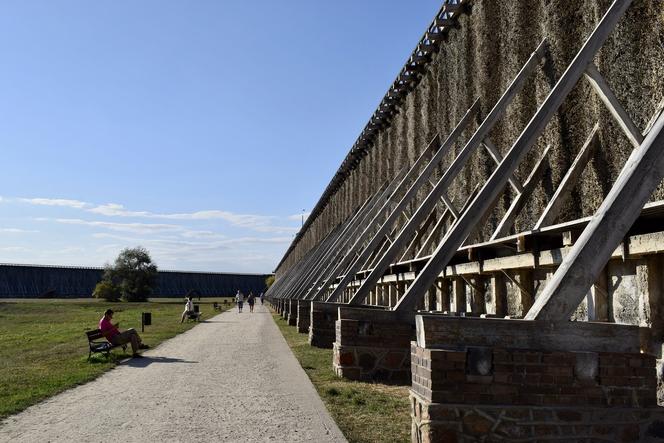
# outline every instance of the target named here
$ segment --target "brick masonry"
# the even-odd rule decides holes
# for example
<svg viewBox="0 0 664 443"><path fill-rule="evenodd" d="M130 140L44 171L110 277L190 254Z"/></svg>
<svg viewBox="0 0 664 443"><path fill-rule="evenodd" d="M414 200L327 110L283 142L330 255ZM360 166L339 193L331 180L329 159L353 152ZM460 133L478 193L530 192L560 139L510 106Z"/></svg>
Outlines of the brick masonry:
<svg viewBox="0 0 664 443"><path fill-rule="evenodd" d="M414 334L414 329L411 324L398 322L383 322L346 319L336 320L335 330L336 338L333 348L333 368L338 376L355 380L370 380L406 384L410 381L410 343Z"/></svg>
<svg viewBox="0 0 664 443"><path fill-rule="evenodd" d="M305 301L299 300L297 307L297 319L296 326L299 333L309 333L310 322L311 312L311 304L309 301Z"/></svg>
<svg viewBox="0 0 664 443"><path fill-rule="evenodd" d="M296 326L297 322L298 310L298 300L294 300L292 299L287 301L288 305L288 310L287 321L289 326Z"/></svg>
<svg viewBox="0 0 664 443"><path fill-rule="evenodd" d="M322 303L312 303L311 308L309 335L309 343L313 346L321 348L332 348L335 338L335 322L337 318L336 306L332 305L328 306Z"/></svg>
<svg viewBox="0 0 664 443"><path fill-rule="evenodd" d="M563 407L479 405L430 403L411 391L410 402L412 422L411 436L413 442L423 443L442 442L456 443L477 442L542 442L551 441L577 443L586 442L661 442L664 438L664 414L661 408L621 408Z"/></svg>
<svg viewBox="0 0 664 443"><path fill-rule="evenodd" d="M657 407L655 359L652 355L599 352L553 352L502 348L424 349L413 342L411 349L411 367L412 373L411 404L414 442L443 441L542 441L550 440L585 441L589 438L610 441L655 441L664 435L664 409Z"/></svg>

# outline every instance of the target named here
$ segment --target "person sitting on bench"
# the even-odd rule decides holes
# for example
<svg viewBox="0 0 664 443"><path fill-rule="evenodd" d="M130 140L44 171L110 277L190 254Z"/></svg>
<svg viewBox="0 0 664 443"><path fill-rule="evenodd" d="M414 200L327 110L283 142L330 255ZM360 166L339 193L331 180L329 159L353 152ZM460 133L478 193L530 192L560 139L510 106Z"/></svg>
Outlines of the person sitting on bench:
<svg viewBox="0 0 664 443"><path fill-rule="evenodd" d="M195 309L193 301L191 296L189 296L186 303L185 308L182 314L181 321L182 324L186 318L194 315L195 313Z"/></svg>
<svg viewBox="0 0 664 443"><path fill-rule="evenodd" d="M107 340L114 345L122 345L127 343L131 343L133 353L132 357L142 357L137 351L140 349L148 349L149 347L143 344L139 335L132 327L121 333L118 328L119 323L113 324L111 322L114 313L112 309L107 309L99 322L99 329Z"/></svg>

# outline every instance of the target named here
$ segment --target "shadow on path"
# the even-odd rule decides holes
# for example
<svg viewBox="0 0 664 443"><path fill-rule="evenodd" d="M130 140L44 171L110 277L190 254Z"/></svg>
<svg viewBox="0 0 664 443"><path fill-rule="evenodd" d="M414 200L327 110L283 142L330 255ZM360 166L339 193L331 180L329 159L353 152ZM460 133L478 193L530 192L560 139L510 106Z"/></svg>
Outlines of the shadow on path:
<svg viewBox="0 0 664 443"><path fill-rule="evenodd" d="M199 363L196 361L189 361L177 358L145 356L141 358L131 358L121 364L123 365L133 367L143 368L148 366L154 363L183 363L190 364Z"/></svg>

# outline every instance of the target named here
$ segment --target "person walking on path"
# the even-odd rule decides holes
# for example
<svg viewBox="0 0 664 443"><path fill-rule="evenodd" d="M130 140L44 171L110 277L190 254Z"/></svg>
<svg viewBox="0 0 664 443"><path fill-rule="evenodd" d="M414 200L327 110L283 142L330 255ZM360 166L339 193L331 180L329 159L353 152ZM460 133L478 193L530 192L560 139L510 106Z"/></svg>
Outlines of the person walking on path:
<svg viewBox="0 0 664 443"><path fill-rule="evenodd" d="M236 296L236 301L238 308L238 313L241 313L242 311L244 299L244 297L243 293L239 290L238 289Z"/></svg>
<svg viewBox="0 0 664 443"><path fill-rule="evenodd" d="M109 342L114 345L121 345L131 343L133 357L142 357L138 352L139 349L148 349L149 347L143 344L141 339L137 332L132 327L121 333L118 328L119 323L113 324L111 322L114 313L112 309L107 309L99 322L99 328L101 332L107 340Z"/></svg>
<svg viewBox="0 0 664 443"><path fill-rule="evenodd" d="M185 308L182 314L181 321L181 323L183 323L186 317L189 315L193 314L195 311L194 304L191 296L189 296L186 303Z"/></svg>
<svg viewBox="0 0 664 443"><path fill-rule="evenodd" d="M247 301L249 305L250 311L250 313L253 313L254 305L255 301L255 297L252 291L250 291Z"/></svg>
<svg viewBox="0 0 664 443"><path fill-rule="evenodd" d="M262 306L264 303L264 294L262 291L259 296L261 303Z"/></svg>

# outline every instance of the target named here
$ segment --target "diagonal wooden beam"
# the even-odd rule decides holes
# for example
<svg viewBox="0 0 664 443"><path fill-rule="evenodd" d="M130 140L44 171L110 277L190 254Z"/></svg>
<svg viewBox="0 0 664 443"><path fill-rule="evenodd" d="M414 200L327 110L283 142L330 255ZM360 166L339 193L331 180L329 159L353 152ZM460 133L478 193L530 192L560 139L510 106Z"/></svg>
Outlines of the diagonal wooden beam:
<svg viewBox="0 0 664 443"><path fill-rule="evenodd" d="M643 136L615 95L608 84L592 61L586 68L585 77L597 93L602 101L608 109L635 148L639 147L643 141Z"/></svg>
<svg viewBox="0 0 664 443"><path fill-rule="evenodd" d="M620 244L654 190L661 182L664 177L664 115L660 115L656 123L640 147L632 152L611 190L592 219L550 280L525 317L530 320L567 321L588 292L616 248Z"/></svg>
<svg viewBox="0 0 664 443"><path fill-rule="evenodd" d="M401 215L402 211L411 203L424 184L428 182L429 178L433 173L467 127L471 124L479 110L479 99L477 99L466 112L455 127L440 146L434 155L419 174L415 180L410 186L404 195L373 237L363 249L360 257L350 265L350 270L327 299L327 301L334 301L341 294L345 287L354 277L352 274L359 271L361 264L367 257L371 255L379 244L382 233L389 231ZM368 234L366 238L371 238ZM409 224L412 217L408 221Z"/></svg>
<svg viewBox="0 0 664 443"><path fill-rule="evenodd" d="M515 198L490 239L493 240L509 235L511 229L514 224L516 218L527 202L540 180L546 169L549 168L548 154L552 145L548 145L541 157L524 184L523 191Z"/></svg>
<svg viewBox="0 0 664 443"><path fill-rule="evenodd" d="M498 167L489 178L469 207L450 230L424 267L412 283L395 308L405 318L411 318L418 300L430 287L454 255L459 247L503 190L507 184L508 179L534 144L566 98L581 78L587 66L604 43L630 4L632 0L615 0L590 36L575 57L504 158Z"/></svg>
<svg viewBox="0 0 664 443"><path fill-rule="evenodd" d="M374 269L365 280L348 304L355 305L361 304L368 293L399 253L412 234L437 203L440 197L448 188L461 171L470 157L489 134L491 130L503 115L506 108L516 95L523 87L527 78L534 72L540 62L546 55L546 39L544 39L530 56L520 71L469 140L449 166L434 188L422 202L395 240L392 246L381 259ZM454 227L459 224L461 218L456 220ZM414 297L413 302L418 301Z"/></svg>
<svg viewBox="0 0 664 443"><path fill-rule="evenodd" d="M483 144L496 164L500 164L502 160L502 157L499 151L492 141L488 137L484 139ZM512 174L508 180L510 184L516 192L517 194L521 194L523 192L523 188L519 182L516 174Z"/></svg>
<svg viewBox="0 0 664 443"><path fill-rule="evenodd" d="M564 203L570 195L573 188L577 182L599 143L599 121L594 126L591 132L577 156L563 178L561 182L533 229L538 230L553 223L560 212Z"/></svg>

